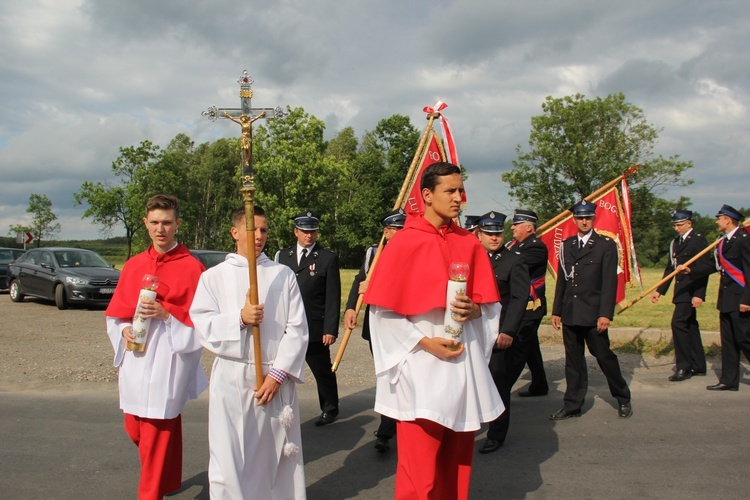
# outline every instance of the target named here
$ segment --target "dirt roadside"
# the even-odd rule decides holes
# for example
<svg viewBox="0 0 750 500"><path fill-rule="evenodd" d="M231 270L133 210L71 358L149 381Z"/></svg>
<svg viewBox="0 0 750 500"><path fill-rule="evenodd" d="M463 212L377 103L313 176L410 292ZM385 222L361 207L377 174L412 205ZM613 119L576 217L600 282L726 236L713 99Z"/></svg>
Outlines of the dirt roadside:
<svg viewBox="0 0 750 500"><path fill-rule="evenodd" d="M51 303L27 297L23 302L13 303L6 291L0 295L0 376L0 391L35 390L97 390L110 383L114 387L117 382L118 370L112 366L113 350L105 331L104 309L72 308L60 311ZM375 380L370 354L366 343L360 337L359 328L353 334L338 372L340 385L374 386ZM214 355L204 349L202 361L206 374L210 374ZM338 343L333 347L333 352L338 351Z"/></svg>

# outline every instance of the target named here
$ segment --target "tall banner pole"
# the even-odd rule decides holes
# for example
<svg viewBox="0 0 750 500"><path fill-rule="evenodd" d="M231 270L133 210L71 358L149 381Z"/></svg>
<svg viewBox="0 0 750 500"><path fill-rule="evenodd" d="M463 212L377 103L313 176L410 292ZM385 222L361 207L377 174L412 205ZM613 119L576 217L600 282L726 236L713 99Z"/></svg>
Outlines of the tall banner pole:
<svg viewBox="0 0 750 500"><path fill-rule="evenodd" d="M428 113L427 119L428 123L423 133L411 164L407 173L396 201L394 204L393 210L400 208L403 204L416 175L417 169L424 152L425 146L432 130L434 120L440 116L439 112ZM343 335L339 349L332 364L332 373L336 371L342 359L352 333L352 329L346 328ZM385 243L383 234L381 238L371 265L366 276L366 280L369 280L376 266ZM355 318L357 318L361 309L364 295L359 294L355 309Z"/></svg>
<svg viewBox="0 0 750 500"><path fill-rule="evenodd" d="M617 314L621 313L650 294L662 285L670 280L677 275L680 271L676 269L674 271L664 277L657 283L644 292L636 298L629 302L618 310ZM715 248L721 241L721 237L710 244L704 249L688 260L682 266L686 267L690 266L707 253ZM746 218L742 224L742 227L746 227L750 222L750 218Z"/></svg>
<svg viewBox="0 0 750 500"><path fill-rule="evenodd" d="M257 306L259 302L257 276L257 268L255 246L254 201L255 193L252 151L252 123L261 118L279 118L284 116L284 112L279 107L273 108L251 108L251 101L253 94L251 87L254 82L245 69L239 79L241 104L241 108L222 108L210 107L201 114L214 121L218 118L224 118L233 121L241 126L241 154L242 184L241 191L245 212L250 292L250 303ZM259 389L264 382L261 337L260 327L256 324L252 326L256 386L255 390Z"/></svg>
<svg viewBox="0 0 750 500"><path fill-rule="evenodd" d="M599 196L618 183L624 178L626 178L636 173L641 166L640 164L634 164L629 167L619 176L592 193L585 198L587 201L591 201ZM553 227L562 219L569 215L571 212L566 209L556 216L543 224L537 228L536 235L540 236L552 227Z"/></svg>

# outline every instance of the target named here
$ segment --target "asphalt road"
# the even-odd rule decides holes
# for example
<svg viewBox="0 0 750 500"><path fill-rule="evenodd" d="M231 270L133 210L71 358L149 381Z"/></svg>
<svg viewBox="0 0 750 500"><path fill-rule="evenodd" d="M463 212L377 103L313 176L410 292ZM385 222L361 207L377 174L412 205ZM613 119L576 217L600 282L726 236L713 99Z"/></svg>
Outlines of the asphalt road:
<svg viewBox="0 0 750 500"><path fill-rule="evenodd" d="M560 422L549 421L548 415L561 407L564 379L561 348L555 344L542 347L553 389L547 397L520 399L514 394L511 430L504 448L491 455L475 455L471 498L479 499L530 498L717 498L743 498L746 494L748 473L750 382L745 368L739 392L707 392L704 387L717 381L714 372L676 384L666 381L672 370L672 359L620 356L624 372L633 392L634 417L619 420L605 381L593 360L589 358L590 390L583 417ZM6 385L0 393L0 497L11 499L135 499L139 466L136 450L124 433L114 382L81 383L45 390L14 390ZM303 439L308 499L392 499L396 457L395 450L379 455L372 447L378 416L371 410L374 393L373 384L355 385L341 381L341 418L334 424L320 429L312 424L319 412L313 381L300 388ZM199 400L189 403L183 415L185 449L182 490L169 498L180 499L207 499L207 392ZM350 348L359 351L367 348L361 339L353 339ZM515 388L527 385L526 373ZM718 369L718 360L713 359L711 369Z"/></svg>

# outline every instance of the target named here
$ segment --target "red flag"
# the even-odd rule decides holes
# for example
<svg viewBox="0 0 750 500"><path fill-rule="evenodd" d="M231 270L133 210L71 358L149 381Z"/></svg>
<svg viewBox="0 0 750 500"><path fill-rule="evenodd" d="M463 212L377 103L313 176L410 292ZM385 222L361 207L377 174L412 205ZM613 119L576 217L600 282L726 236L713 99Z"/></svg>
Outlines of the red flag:
<svg viewBox="0 0 750 500"><path fill-rule="evenodd" d="M444 155L439 143L437 135L433 130L429 130L429 138L420 159L419 168L410 191L403 208L408 215L419 215L424 213L424 202L421 195L420 185L423 172L427 166L437 162L445 161Z"/></svg>
<svg viewBox="0 0 750 500"><path fill-rule="evenodd" d="M596 217L594 223L594 228L599 234L610 238L616 243L618 252L618 286L616 300L619 305L625 300L625 285L630 282L631 256L632 245L630 235L630 217L623 208L617 188L613 187L592 201L596 204ZM571 214L552 227L545 231L539 238L548 248L548 263L554 278L557 279L558 259L558 254L561 243L564 239L577 234L577 228Z"/></svg>

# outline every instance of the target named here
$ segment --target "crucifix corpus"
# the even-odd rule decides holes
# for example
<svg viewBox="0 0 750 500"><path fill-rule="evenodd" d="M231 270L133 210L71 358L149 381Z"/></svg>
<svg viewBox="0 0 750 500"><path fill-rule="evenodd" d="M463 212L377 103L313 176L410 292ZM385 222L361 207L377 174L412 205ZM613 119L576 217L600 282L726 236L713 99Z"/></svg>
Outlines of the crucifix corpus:
<svg viewBox="0 0 750 500"><path fill-rule="evenodd" d="M245 69L239 77L241 108L218 108L213 105L201 114L213 122L220 118L225 118L241 125L242 175L242 186L241 190L245 211L250 291L250 303L257 306L259 300L258 291L255 247L254 202L255 191L252 152L252 123L261 118L279 118L285 115L284 111L279 107L273 108L251 108L251 99L253 95L251 88L253 80ZM260 388L264 379L260 332L259 325L253 325L252 329L256 383L256 390Z"/></svg>

